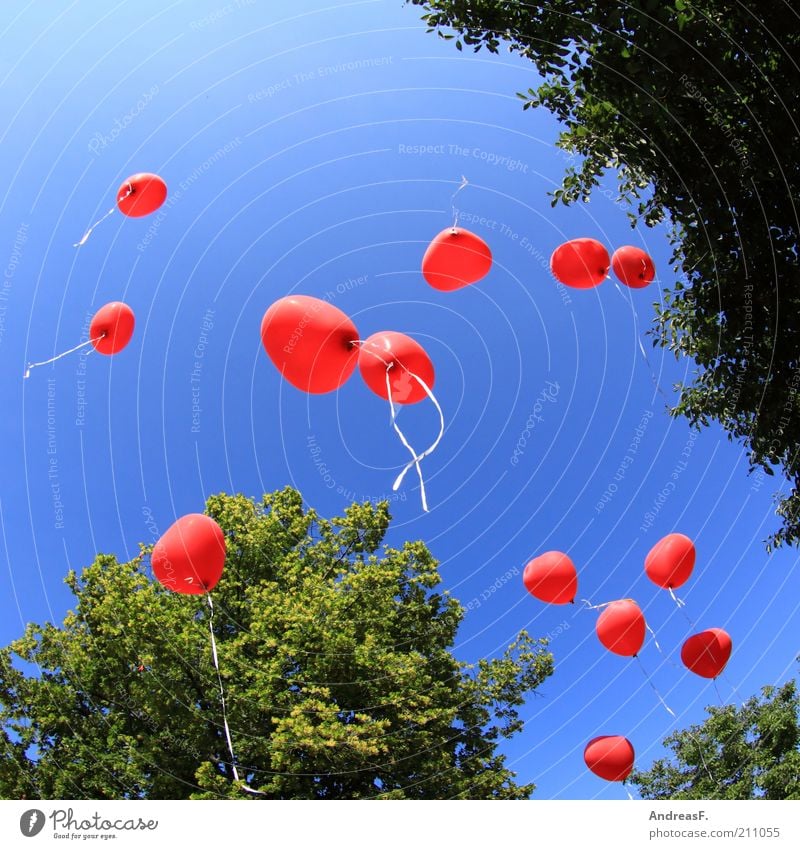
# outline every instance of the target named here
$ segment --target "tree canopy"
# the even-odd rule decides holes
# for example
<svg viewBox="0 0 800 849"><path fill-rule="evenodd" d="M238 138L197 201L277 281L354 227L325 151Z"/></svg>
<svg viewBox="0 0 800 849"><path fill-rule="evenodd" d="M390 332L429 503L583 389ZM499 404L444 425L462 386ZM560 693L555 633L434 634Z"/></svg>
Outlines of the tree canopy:
<svg viewBox="0 0 800 849"><path fill-rule="evenodd" d="M746 4L733 0L549 0L545 3L505 0L407 0L424 8L428 27L457 46L498 52L502 44L534 62L544 82L522 94L525 108L543 105L565 125L557 144L577 157L553 196L553 204L588 200L605 173L617 172L620 199L630 204L631 222L668 222L677 282L663 289L652 330L653 342L697 364L691 380L678 386L679 398L671 413L684 416L697 428L715 421L748 448L751 470L772 475L778 467L787 479L777 496L782 525L768 540L768 546L800 542L800 332L799 199L800 17L790 2Z"/></svg>
<svg viewBox="0 0 800 849"><path fill-rule="evenodd" d="M544 640L534 640L523 631L501 657L468 665L450 652L465 609L446 592L440 592L437 563L421 541L394 548L382 545L390 520L387 502L350 505L343 517L325 520L303 507L300 493L288 488L256 500L219 494L208 499L207 512L225 532L227 553L224 573L214 592L213 625L240 783L235 782L223 726L219 684L210 653L209 608L203 597L173 594L150 577L147 546L129 563L101 553L80 575L71 570L66 580L76 600L61 624L28 625L24 635L0 651L0 795L4 798L179 798L528 798L534 787L516 783L497 746L523 726L517 708L552 673L553 660ZM259 795L242 792L244 781Z"/></svg>
<svg viewBox="0 0 800 849"><path fill-rule="evenodd" d="M655 761L649 770L633 772L628 780L635 785L643 799L699 800L712 799L735 800L760 798L777 800L800 799L800 700L795 682L789 682L779 688L764 686L761 697L753 697L740 706L707 707L708 718L702 725L676 732L664 741L672 753L672 757Z"/></svg>

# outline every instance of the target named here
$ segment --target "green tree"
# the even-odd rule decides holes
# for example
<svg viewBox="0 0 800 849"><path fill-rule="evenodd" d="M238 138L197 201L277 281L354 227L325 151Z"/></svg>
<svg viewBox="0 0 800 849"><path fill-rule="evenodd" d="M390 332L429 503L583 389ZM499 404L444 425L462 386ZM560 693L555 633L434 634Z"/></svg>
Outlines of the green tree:
<svg viewBox="0 0 800 849"><path fill-rule="evenodd" d="M447 592L437 592L438 565L422 542L406 542L400 549L382 545L390 520L387 503L351 505L342 517L328 521L303 508L300 493L288 488L255 502L242 496L215 495L207 501L207 512L224 528L227 548L226 570L214 592L214 630L239 776L261 795L248 794L234 779L223 727L219 685L210 652L209 609L203 597L175 595L150 578L146 549L128 564L102 554L81 574L66 577L77 602L61 624L28 625L25 634L0 652L0 712L4 758L0 759L0 796L7 798L527 798L534 785L518 785L497 750L499 742L521 730L517 707L553 672L546 640L533 640L523 631L501 657L471 665L456 660L450 651L464 610Z"/></svg>
<svg viewBox="0 0 800 849"><path fill-rule="evenodd" d="M652 341L697 364L690 382L678 385L679 397L672 411L699 427L715 421L749 449L751 470L772 475L780 467L787 480L777 498L781 527L768 539L768 546L800 542L800 264L800 170L798 118L800 114L800 17L791 3L743 3L738 0L551 0L545 3L502 0L406 0L425 7L424 19L431 29L457 46L498 52L502 44L535 63L543 83L521 95L525 107L544 106L565 126L557 144L574 157L552 203L586 201L607 171L618 174L619 199L628 204L632 223L668 221L676 280L656 306Z"/></svg>
<svg viewBox="0 0 800 849"><path fill-rule="evenodd" d="M674 733L664 743L672 752L672 758L657 760L648 771L634 771L628 780L635 785L643 799L800 799L800 703L795 682L789 682L780 688L764 687L761 697L752 697L743 706L707 707L709 717L702 725Z"/></svg>

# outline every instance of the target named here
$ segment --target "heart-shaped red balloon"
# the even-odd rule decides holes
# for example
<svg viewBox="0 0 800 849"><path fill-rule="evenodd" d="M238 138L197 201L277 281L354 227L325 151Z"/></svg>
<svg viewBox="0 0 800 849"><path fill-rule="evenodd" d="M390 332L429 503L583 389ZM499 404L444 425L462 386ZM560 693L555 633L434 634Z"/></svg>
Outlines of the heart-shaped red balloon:
<svg viewBox="0 0 800 849"><path fill-rule="evenodd" d="M695 547L691 539L681 533L673 533L664 537L655 544L645 559L645 571L650 580L660 587L668 589L674 589L682 585L689 579L694 567L696 556Z"/></svg>
<svg viewBox="0 0 800 849"><path fill-rule="evenodd" d="M593 773L608 781L622 781L629 775L633 768L635 757L634 748L627 738L617 735L596 737L589 742L585 748L584 755L585 763Z"/></svg>
<svg viewBox="0 0 800 849"><path fill-rule="evenodd" d="M579 238L563 243L553 252L550 262L551 272L560 282L573 288L586 289L599 285L608 275L610 264L609 256L605 247L599 241L589 238Z"/></svg>
<svg viewBox="0 0 800 849"><path fill-rule="evenodd" d="M613 602L606 607L598 618L596 625L596 633L602 644L609 650L616 654L623 656L635 656L642 647L645 637L646 628L644 615L638 605L630 599L626 599Z"/></svg>
<svg viewBox="0 0 800 849"><path fill-rule="evenodd" d="M121 302L112 302L105 305L96 312L91 321L89 331L89 337L94 348L100 353L107 355L112 355L122 350L129 342L134 332L135 320L134 314L130 307Z"/></svg>
<svg viewBox="0 0 800 849"><path fill-rule="evenodd" d="M616 250L612 257L611 264L614 273L622 283L631 288L643 288L650 284L655 277L655 268L652 258L643 250L634 246L625 246Z"/></svg>
<svg viewBox="0 0 800 849"><path fill-rule="evenodd" d="M117 194L117 206L124 215L131 217L140 217L145 216L153 212L163 204L167 196L167 187L164 181L157 175L150 173L138 173L128 178L119 188Z"/></svg>
<svg viewBox="0 0 800 849"><path fill-rule="evenodd" d="M456 227L451 227L439 233L430 244L424 255L422 263L422 273L427 282L435 289L445 291L452 291L479 281L489 272L492 264L492 253L485 241L470 231Z"/></svg>
<svg viewBox="0 0 800 849"><path fill-rule="evenodd" d="M358 361L361 374L368 387L381 398L388 400L387 381L387 369L391 388L393 403L406 404L416 403L426 398L427 394L415 376L421 378L429 388L433 387L435 376L433 364L422 346L411 338L398 332L386 331L372 334L361 346Z"/></svg>
<svg viewBox="0 0 800 849"><path fill-rule="evenodd" d="M523 582L527 590L535 597L543 601L554 604L566 604L573 601L577 592L577 574L574 564L566 554L556 551L549 551L533 559L526 565L523 575Z"/></svg>
<svg viewBox="0 0 800 849"><path fill-rule="evenodd" d="M681 660L688 669L701 677L714 679L721 674L730 658L732 651L732 641L727 632L719 628L710 628L689 637L684 643L681 650Z"/></svg>
<svg viewBox="0 0 800 849"><path fill-rule="evenodd" d="M216 586L223 572L226 554L225 539L222 529L214 520L203 514L189 514L179 518L163 535L154 546L151 556L151 563L155 576L166 588L182 594L199 595L208 592Z"/></svg>
<svg viewBox="0 0 800 849"><path fill-rule="evenodd" d="M271 305L264 315L261 326L261 339L267 354L286 380L298 389L313 394L321 394L340 388L352 374L358 361L358 331L349 316L326 301L303 295L292 295L280 299Z"/></svg>

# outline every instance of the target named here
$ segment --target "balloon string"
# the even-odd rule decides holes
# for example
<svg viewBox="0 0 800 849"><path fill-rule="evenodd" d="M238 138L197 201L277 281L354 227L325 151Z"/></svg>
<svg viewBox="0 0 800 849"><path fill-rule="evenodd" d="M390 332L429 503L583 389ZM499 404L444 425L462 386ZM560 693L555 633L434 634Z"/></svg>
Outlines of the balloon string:
<svg viewBox="0 0 800 849"><path fill-rule="evenodd" d="M393 367L394 363L388 363L386 370L386 378L387 396L389 401L391 414L391 422L403 445L408 449L412 456L411 464L416 468L420 482L420 488L423 511L428 512L427 500L425 490L424 481L418 456L415 451L409 443L397 424L395 407L392 398L392 393L389 375L389 371ZM396 490L397 486L392 487Z"/></svg>
<svg viewBox="0 0 800 849"><path fill-rule="evenodd" d="M725 671L723 670L718 677L722 677L726 683L731 689L735 695L736 699L744 705L744 701L739 693L739 691Z"/></svg>
<svg viewBox="0 0 800 849"><path fill-rule="evenodd" d="M652 637L656 648L667 663L677 669L681 669L680 665L675 663L663 650L658 642L654 631L649 624L645 620L645 627Z"/></svg>
<svg viewBox="0 0 800 849"><path fill-rule="evenodd" d="M625 789L629 800L634 801L635 801L634 797L631 794L627 787Z"/></svg>
<svg viewBox="0 0 800 849"><path fill-rule="evenodd" d="M581 599L583 607L580 609L587 609L589 610L600 609L614 603L615 602L608 602L601 604L597 605L593 605L589 600L585 599Z"/></svg>
<svg viewBox="0 0 800 849"><path fill-rule="evenodd" d="M694 622L685 610L686 606L686 602L680 598L676 596L672 588L668 586L668 590L673 600L680 611L692 628L696 627Z"/></svg>
<svg viewBox="0 0 800 849"><path fill-rule="evenodd" d="M226 704L222 679L219 665L217 649L213 626L214 611L213 602L209 592L207 598L210 611L209 620L209 626L211 642L212 657L218 680L223 721L224 730L231 759L231 765L234 777L237 782L240 780L236 764L236 759L234 754L231 734L227 717ZM246 783L241 786L244 791L259 795L264 795L263 792L250 788Z"/></svg>
<svg viewBox="0 0 800 849"><path fill-rule="evenodd" d="M651 679L638 655L634 655L648 683L663 706L673 718L677 718L674 712L665 701Z"/></svg>
<svg viewBox="0 0 800 849"><path fill-rule="evenodd" d="M649 624L645 621L645 626L647 630L650 634L659 653L666 658L666 656L661 648L659 644L655 633Z"/></svg>
<svg viewBox="0 0 800 849"><path fill-rule="evenodd" d="M717 784L718 783L711 772L703 754L701 742L697 736L689 729L687 729L687 734L696 744L698 753L702 764L712 783Z"/></svg>
<svg viewBox="0 0 800 849"><path fill-rule="evenodd" d="M458 224L459 211L455 207L455 199L459 192L466 187L469 183L466 177L462 174L461 182L459 186L451 197L451 208L454 218L452 229L455 230Z"/></svg>
<svg viewBox="0 0 800 849"><path fill-rule="evenodd" d="M93 339L89 339L64 352L57 355L45 361L33 363L29 363L24 374L24 379L26 379L30 376L30 372L33 368L53 363L68 355L73 353L78 350L102 339L107 335L104 332L102 335Z"/></svg>
<svg viewBox="0 0 800 849"><path fill-rule="evenodd" d="M76 248L85 244L93 231L96 227L110 216L115 211L116 207L113 207L89 228L79 242L72 245Z"/></svg>
<svg viewBox="0 0 800 849"><path fill-rule="evenodd" d="M79 247L86 243L86 242L93 231L99 224L110 216L114 212L117 207L113 207L87 230L87 231L79 242L73 244L73 247ZM133 193L133 187L131 183L127 183L128 188L126 194L118 199L117 203L118 203L128 197Z"/></svg>
<svg viewBox="0 0 800 849"><path fill-rule="evenodd" d="M440 423L439 433L433 443L419 455L414 460L420 461L433 453L438 446L444 434L445 428L445 424L443 412L439 403L430 388L420 377L403 366L407 373L418 382L433 403L439 413ZM398 476L393 485L393 491L397 490L401 484L406 474L414 463L414 461L410 461Z"/></svg>
<svg viewBox="0 0 800 849"><path fill-rule="evenodd" d="M619 284L615 282L615 289L627 304L630 306L634 322L634 330L640 352L649 371L651 379L656 389L665 399L668 403L672 403L671 400L661 387L656 377L654 370L641 340L641 331L638 320L638 316L632 302L628 299L620 288Z"/></svg>
<svg viewBox="0 0 800 849"><path fill-rule="evenodd" d="M387 396L390 406L391 422L402 443L412 455L412 459L405 466L393 483L393 492L398 489L410 468L415 467L420 481L422 507L425 512L429 512L423 476L420 464L421 460L433 453L441 440L445 429L444 415L441 407L430 388L419 376L412 372L401 363L397 363L409 376L417 381L435 405L440 417L440 428L439 433L431 446L419 454L413 449L399 427L396 421L396 410L393 402L389 371L395 363L391 362L387 363L378 353L369 349L362 340L353 340L351 344L359 346L362 351L379 360L386 368L386 380Z"/></svg>
<svg viewBox="0 0 800 849"><path fill-rule="evenodd" d="M239 782L239 779L229 726L227 718L226 706L223 685L219 666L217 649L213 626L214 608L210 593L207 597L210 611L209 624L213 662L217 675L220 692L220 699L222 708L224 729L231 758L231 764L235 780Z"/></svg>
<svg viewBox="0 0 800 849"><path fill-rule="evenodd" d="M607 602L596 605L593 605L589 600L585 599L581 599L583 607L579 609L587 609L591 610L604 608L610 605L614 604L618 601L629 601L635 603L634 599L627 598L625 599L617 599Z"/></svg>
<svg viewBox="0 0 800 849"><path fill-rule="evenodd" d="M673 600L679 608L685 607L686 603L683 600L676 596L671 586L667 588Z"/></svg>
<svg viewBox="0 0 800 849"><path fill-rule="evenodd" d="M687 729L688 736L696 743L697 749L702 765L713 784L718 784L711 771L704 757L701 742L695 734L689 729Z"/></svg>

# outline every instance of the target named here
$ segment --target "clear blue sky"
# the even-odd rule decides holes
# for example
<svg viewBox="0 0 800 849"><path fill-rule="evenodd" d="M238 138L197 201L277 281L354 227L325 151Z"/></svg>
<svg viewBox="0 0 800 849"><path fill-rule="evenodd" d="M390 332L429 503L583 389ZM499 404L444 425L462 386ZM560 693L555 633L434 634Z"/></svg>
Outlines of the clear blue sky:
<svg viewBox="0 0 800 849"><path fill-rule="evenodd" d="M681 594L699 627L722 626L732 634L735 651L719 690L727 701L793 676L800 620L795 552L766 555L762 541L776 526L771 500L781 478L748 478L745 452L713 427L694 437L684 421L671 421L637 345L636 327L648 326L661 287L674 283L665 232L632 230L610 187L586 205L552 210L548 198L568 161L554 145L559 128L546 112L523 111L515 93L536 84L533 66L509 55L463 54L426 32L417 9L395 0L265 2L64 2L43 5L6 0L0 13L0 78L4 109L0 190L0 259L4 277L0 334L3 467L0 490L6 585L0 610L0 641L17 637L27 621L60 620L71 601L62 577L103 551L128 559L181 514L201 510L206 496L222 490L254 496L292 483L322 515L335 515L351 500L384 495L407 455L389 426L387 405L367 390L357 374L336 394L308 397L282 382L260 345L259 326L266 307L287 293L336 294L335 304L353 317L363 338L382 329L409 333L427 349L436 367L436 390L448 423L440 448L424 463L431 512L423 515L412 473L394 505L391 539L422 538L440 561L444 585L471 607L454 651L468 661L498 654L522 627L551 638L557 671L523 709L527 726L505 750L520 778L538 783L537 798L625 798L624 790L593 777L582 764L583 745L596 734L624 734L634 742L640 767L657 757L665 734L703 716L703 706L717 699L713 686L664 661L650 641L641 658L678 720L662 709L636 663L606 653L593 633L597 613L544 605L523 592L520 572L529 558L550 548L568 551L580 570L580 595L597 603L633 595L673 661L691 628L669 599L643 576L643 558L660 536L678 530L696 539L699 565ZM551 251L563 240L580 236L645 247L657 261L658 283L622 297L610 281L592 291L558 290L546 268ZM418 270L428 240L451 223L450 198L464 175L471 183L456 198L463 222L490 243L496 263L479 285L451 293L430 289ZM128 302L138 318L133 342L115 358L74 355L21 380L25 364L77 344L92 313L112 299ZM140 170L160 173L171 189L161 216L133 220L114 213L79 251L71 246L110 205L123 178ZM436 435L437 415L430 403L404 408L399 421L414 445L422 448ZM666 391L691 368L647 346L652 367ZM641 439L618 472L642 422ZM530 421L521 455L511 459ZM618 489L599 507L610 484Z"/></svg>

